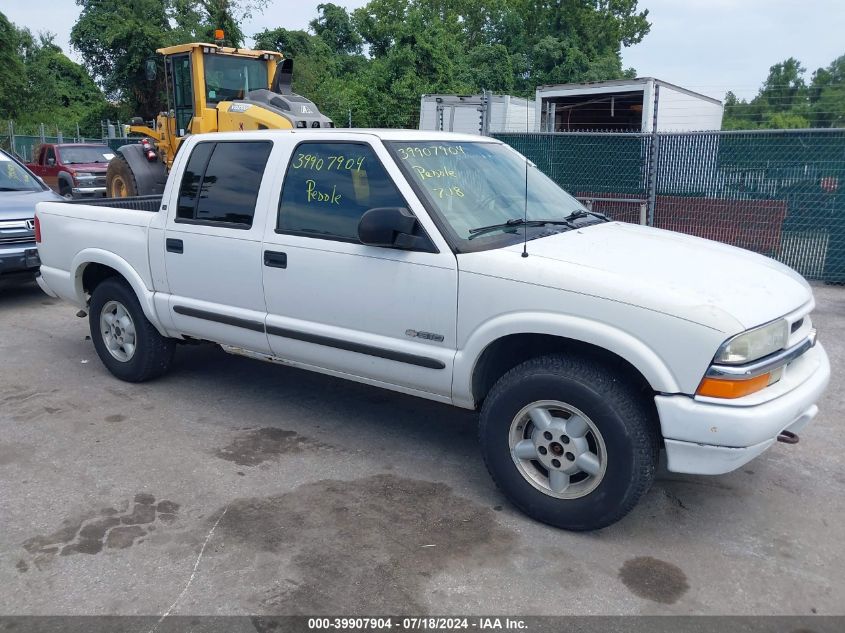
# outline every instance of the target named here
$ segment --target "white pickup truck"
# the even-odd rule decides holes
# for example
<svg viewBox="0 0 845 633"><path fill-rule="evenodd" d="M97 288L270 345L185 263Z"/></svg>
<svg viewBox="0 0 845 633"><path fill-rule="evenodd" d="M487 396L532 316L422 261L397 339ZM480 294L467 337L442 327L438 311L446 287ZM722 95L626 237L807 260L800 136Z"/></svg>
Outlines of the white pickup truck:
<svg viewBox="0 0 845 633"><path fill-rule="evenodd" d="M670 471L710 475L729 472L761 454L778 439L790 443L818 411L817 402L829 380L830 364L810 322L814 301L810 286L794 271L760 255L694 237L612 221L585 208L508 146L490 138L434 132L328 130L213 134L190 137L180 149L162 198L84 203L44 202L36 208L42 290L88 310L93 343L104 365L119 379L143 382L166 372L177 343L196 339L215 342L230 352L320 372L480 411L480 444L491 477L516 506L540 521L576 531L605 527L628 513L651 484L662 448Z"/></svg>

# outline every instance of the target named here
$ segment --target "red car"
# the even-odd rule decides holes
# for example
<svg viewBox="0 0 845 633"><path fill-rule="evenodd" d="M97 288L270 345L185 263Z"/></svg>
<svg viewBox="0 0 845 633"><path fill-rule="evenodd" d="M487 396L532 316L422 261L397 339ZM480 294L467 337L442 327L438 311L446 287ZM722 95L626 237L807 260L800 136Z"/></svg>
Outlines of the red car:
<svg viewBox="0 0 845 633"><path fill-rule="evenodd" d="M87 144L64 143L60 144L44 144L40 146L35 160L26 166L55 191L67 198L74 198L98 196L106 196L106 172L108 164L115 154L107 145L97 144Z"/></svg>

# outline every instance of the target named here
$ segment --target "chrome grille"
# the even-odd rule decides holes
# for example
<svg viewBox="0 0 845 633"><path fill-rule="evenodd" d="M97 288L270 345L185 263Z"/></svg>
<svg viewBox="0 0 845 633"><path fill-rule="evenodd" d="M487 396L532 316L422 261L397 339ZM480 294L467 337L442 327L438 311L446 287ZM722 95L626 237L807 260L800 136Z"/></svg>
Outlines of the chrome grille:
<svg viewBox="0 0 845 633"><path fill-rule="evenodd" d="M20 219L22 220L12 220L0 221L0 244L7 244L30 243L34 242L34 231L32 227L32 220Z"/></svg>

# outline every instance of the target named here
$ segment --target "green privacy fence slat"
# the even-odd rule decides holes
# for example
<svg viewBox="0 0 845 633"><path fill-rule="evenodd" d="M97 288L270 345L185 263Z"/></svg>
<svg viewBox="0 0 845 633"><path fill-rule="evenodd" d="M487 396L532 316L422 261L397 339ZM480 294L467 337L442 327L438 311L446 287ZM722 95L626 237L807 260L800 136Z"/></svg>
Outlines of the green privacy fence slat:
<svg viewBox="0 0 845 633"><path fill-rule="evenodd" d="M647 185L647 160L651 140L649 136L637 134L596 135L581 133L562 135L536 134L499 134L495 137L503 140L529 158L544 172L569 191L583 190L644 195Z"/></svg>
<svg viewBox="0 0 845 633"><path fill-rule="evenodd" d="M762 253L789 265L807 278L845 284L845 129L736 132L663 133L656 135L613 133L501 134L496 136L524 154L566 190L580 197L627 198L632 203L595 201L593 207L621 221L638 222L641 201L651 199L652 225L725 242ZM655 143L656 160L652 161L651 144ZM648 185L654 175L654 192Z"/></svg>

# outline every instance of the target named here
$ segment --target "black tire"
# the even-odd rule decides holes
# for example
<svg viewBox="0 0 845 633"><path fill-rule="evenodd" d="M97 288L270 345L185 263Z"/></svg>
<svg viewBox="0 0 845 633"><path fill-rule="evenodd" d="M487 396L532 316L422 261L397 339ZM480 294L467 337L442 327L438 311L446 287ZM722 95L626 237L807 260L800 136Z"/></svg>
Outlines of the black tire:
<svg viewBox="0 0 845 633"><path fill-rule="evenodd" d="M144 382L160 376L167 372L171 363L175 347L175 341L162 336L146 318L134 292L126 282L117 278L109 278L96 286L89 303L89 322L92 340L98 355L105 366L115 377L128 382ZM135 347L133 355L127 361L122 361L112 355L107 346L100 324L102 309L111 302L118 302L124 307L134 323L135 337Z"/></svg>
<svg viewBox="0 0 845 633"><path fill-rule="evenodd" d="M509 371L494 385L483 404L479 427L480 443L487 468L498 487L515 506L534 519L566 530L583 531L603 528L621 519L634 507L653 482L659 451L659 437L654 420L655 413L646 396L611 368L589 359L554 355L532 359ZM606 469L595 489L580 498L560 499L543 492L524 477L511 454L510 442L511 424L522 409L534 402L549 400L568 403L590 418L601 434L606 448Z"/></svg>
<svg viewBox="0 0 845 633"><path fill-rule="evenodd" d="M118 197L133 197L138 195L138 187L136 179L128 162L122 154L118 153L110 161L107 170L106 178L107 196L111 198Z"/></svg>

